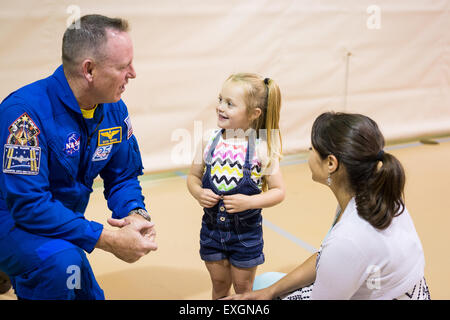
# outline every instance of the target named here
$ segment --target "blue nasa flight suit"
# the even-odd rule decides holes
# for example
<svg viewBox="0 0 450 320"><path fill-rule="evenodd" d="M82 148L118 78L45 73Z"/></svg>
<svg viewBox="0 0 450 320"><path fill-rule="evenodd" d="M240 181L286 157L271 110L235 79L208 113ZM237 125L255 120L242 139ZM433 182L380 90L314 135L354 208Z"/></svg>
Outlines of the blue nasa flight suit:
<svg viewBox="0 0 450 320"><path fill-rule="evenodd" d="M104 183L104 195L113 218L124 218L135 208L145 208L144 197L137 177L142 174L142 163L137 141L133 134L126 106L122 101L97 105L93 119L85 119L65 77L62 65L51 76L28 85L10 94L0 105L0 146L2 150L2 169L0 176L0 269L8 274L18 297L26 299L104 299L104 295L95 278L85 254L93 251L103 229L103 225L86 219L84 215L95 178L100 175Z"/></svg>

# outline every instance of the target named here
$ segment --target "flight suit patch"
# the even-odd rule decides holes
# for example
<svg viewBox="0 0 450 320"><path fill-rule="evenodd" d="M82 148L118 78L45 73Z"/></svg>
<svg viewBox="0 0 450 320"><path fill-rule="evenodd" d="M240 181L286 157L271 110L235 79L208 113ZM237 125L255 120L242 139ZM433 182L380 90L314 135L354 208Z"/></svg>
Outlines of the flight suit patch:
<svg viewBox="0 0 450 320"><path fill-rule="evenodd" d="M9 127L8 129L10 133L7 139L6 143L11 145L32 146L39 146L38 136L40 132L39 128L36 125L31 118L27 113L23 113L20 117L15 120Z"/></svg>
<svg viewBox="0 0 450 320"><path fill-rule="evenodd" d="M81 138L79 134L75 132L72 132L67 136L64 147L64 151L66 155L73 156L80 152L80 140Z"/></svg>
<svg viewBox="0 0 450 320"><path fill-rule="evenodd" d="M110 128L99 130L98 137L98 146L104 146L113 144L117 143L121 143L122 139L122 127L112 127L114 128Z"/></svg>
<svg viewBox="0 0 450 320"><path fill-rule="evenodd" d="M111 152L113 146L111 145L107 145L105 146L101 146L97 147L92 158L92 161L99 161L106 160Z"/></svg>
<svg viewBox="0 0 450 320"><path fill-rule="evenodd" d="M3 172L13 174L36 175L39 173L41 152L39 145L38 137L40 130L27 113L23 113L8 127L9 133L10 133L4 146L3 159Z"/></svg>
<svg viewBox="0 0 450 320"><path fill-rule="evenodd" d="M13 174L36 175L39 173L40 163L41 149L40 147L6 144L4 145L3 162L3 172Z"/></svg>

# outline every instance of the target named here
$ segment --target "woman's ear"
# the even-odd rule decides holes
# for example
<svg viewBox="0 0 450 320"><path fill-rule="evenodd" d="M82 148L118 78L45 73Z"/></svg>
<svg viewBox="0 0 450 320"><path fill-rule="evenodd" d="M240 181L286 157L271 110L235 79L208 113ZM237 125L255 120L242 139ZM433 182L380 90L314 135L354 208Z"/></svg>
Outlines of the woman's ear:
<svg viewBox="0 0 450 320"><path fill-rule="evenodd" d="M337 171L339 166L339 163L337 159L334 155L331 154L327 156L327 162L328 172L331 174Z"/></svg>

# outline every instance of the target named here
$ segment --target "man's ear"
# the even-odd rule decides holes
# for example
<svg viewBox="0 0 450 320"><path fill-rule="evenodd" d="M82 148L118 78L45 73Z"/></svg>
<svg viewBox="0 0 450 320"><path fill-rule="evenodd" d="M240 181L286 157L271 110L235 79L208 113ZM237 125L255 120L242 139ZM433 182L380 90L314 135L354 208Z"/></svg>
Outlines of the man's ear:
<svg viewBox="0 0 450 320"><path fill-rule="evenodd" d="M94 62L90 59L85 59L82 63L82 70L83 76L89 83L93 81L94 67Z"/></svg>

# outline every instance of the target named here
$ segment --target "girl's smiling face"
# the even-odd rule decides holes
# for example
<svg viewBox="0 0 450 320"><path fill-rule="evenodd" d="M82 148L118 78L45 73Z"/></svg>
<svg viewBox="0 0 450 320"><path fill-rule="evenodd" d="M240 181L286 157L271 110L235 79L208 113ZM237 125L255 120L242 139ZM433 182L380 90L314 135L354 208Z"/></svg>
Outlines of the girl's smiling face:
<svg viewBox="0 0 450 320"><path fill-rule="evenodd" d="M258 117L261 111L258 107L249 115L246 104L244 100L245 95L245 91L241 83L232 81L226 81L223 85L222 89L219 95L219 102L216 111L218 118L218 127L225 129L240 129L247 130L251 125L252 121Z"/></svg>

